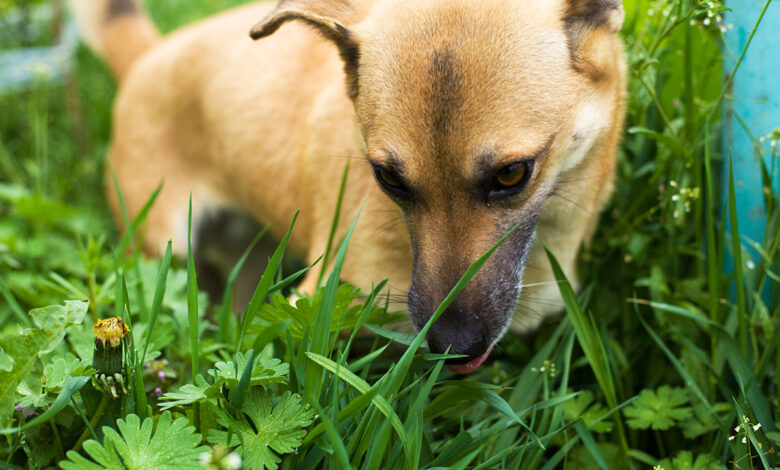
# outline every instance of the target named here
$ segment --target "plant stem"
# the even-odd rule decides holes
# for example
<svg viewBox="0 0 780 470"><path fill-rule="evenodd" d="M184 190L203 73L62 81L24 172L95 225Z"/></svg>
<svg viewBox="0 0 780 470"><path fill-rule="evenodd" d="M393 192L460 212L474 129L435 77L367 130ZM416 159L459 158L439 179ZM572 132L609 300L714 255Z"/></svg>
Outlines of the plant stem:
<svg viewBox="0 0 780 470"><path fill-rule="evenodd" d="M65 454L63 445L61 437L56 424L52 418L48 421L52 431L59 456L61 461L65 459Z"/></svg>
<svg viewBox="0 0 780 470"><path fill-rule="evenodd" d="M74 451L79 452L83 443L89 436L91 431L94 435L94 428L102 417L108 405L109 401L108 395L104 393L92 419L89 423L88 429L85 429L74 446L73 449Z"/></svg>

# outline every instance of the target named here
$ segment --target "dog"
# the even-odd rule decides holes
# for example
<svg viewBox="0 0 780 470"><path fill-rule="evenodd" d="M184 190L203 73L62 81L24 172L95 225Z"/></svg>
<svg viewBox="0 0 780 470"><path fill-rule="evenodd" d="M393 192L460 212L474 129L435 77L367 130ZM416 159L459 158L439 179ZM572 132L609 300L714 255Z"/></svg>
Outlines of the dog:
<svg viewBox="0 0 780 470"><path fill-rule="evenodd" d="M611 195L624 111L626 72L619 32L625 15L620 0L285 0L241 6L160 38L143 7L132 0L74 0L75 15L88 44L105 59L119 81L109 158L131 217L138 213L162 180L165 184L147 218L145 240L147 252L160 253L171 239L175 253L186 254L188 201L192 194L194 225L225 207L241 207L281 237L296 209L301 211L288 248L306 262L314 262L326 249L345 164L351 162L335 238L342 237L363 203L341 279L365 289L386 277L395 289L407 292L410 322L420 330L469 266L515 226L514 230L426 334L431 351L466 356L446 363L453 372L470 373L482 363L508 328L519 333L535 329L543 317L561 310L561 298L542 244L554 253L568 278L576 285L576 258L581 245L591 239L601 210ZM299 287L304 293L314 291L320 270L330 267L315 266ZM119 224L123 222L111 182L108 195Z"/></svg>

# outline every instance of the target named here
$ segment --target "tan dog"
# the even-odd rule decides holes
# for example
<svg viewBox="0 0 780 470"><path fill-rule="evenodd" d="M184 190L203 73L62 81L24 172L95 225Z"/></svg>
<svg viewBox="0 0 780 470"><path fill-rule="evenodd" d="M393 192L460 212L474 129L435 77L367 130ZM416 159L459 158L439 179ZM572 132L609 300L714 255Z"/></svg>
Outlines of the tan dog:
<svg viewBox="0 0 780 470"><path fill-rule="evenodd" d="M467 359L450 363L452 371L468 372L480 365L509 326L517 332L534 328L543 316L560 309L558 289L538 239L550 247L572 280L579 246L592 236L599 212L612 191L616 151L623 119L625 78L622 45L616 34L624 20L620 0L292 0L244 6L182 29L159 41L147 15L131 0L75 0L75 10L90 45L107 60L120 81L110 158L132 217L163 179L165 186L149 216L146 237L149 251L159 252L171 238L175 252L186 252L187 200L192 192L196 221L225 206L240 206L282 236L297 208L302 211L289 246L304 261L313 261L324 252L337 198L338 183L348 158L358 159L351 167L337 239L343 235L364 199L366 203L351 244L342 278L364 289L386 277L394 288L407 291L411 321L419 329L469 266L515 225L519 226L430 330L427 338L432 351L465 354ZM318 276L315 269L300 288L311 292Z"/></svg>

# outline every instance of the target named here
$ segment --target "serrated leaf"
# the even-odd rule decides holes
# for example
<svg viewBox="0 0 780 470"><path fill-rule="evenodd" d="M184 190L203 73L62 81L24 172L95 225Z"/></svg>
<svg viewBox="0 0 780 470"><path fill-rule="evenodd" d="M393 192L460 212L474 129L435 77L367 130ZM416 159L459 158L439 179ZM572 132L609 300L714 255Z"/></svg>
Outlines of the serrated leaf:
<svg viewBox="0 0 780 470"><path fill-rule="evenodd" d="M256 357L254 361L254 367L250 379L249 386L266 385L274 383L282 383L286 382L289 366L276 358L264 359L260 357ZM209 374L215 379L216 385L213 387L220 387L225 384L232 391L238 384L239 378L247 363L249 356L239 352L235 356L235 361L222 362L222 361L215 363L215 368L209 370Z"/></svg>
<svg viewBox="0 0 780 470"><path fill-rule="evenodd" d="M70 358L58 357L54 358L52 362L44 366L44 384L47 392L54 393L58 393L69 377L74 377L91 375L92 369L89 363L82 361L77 358L71 356Z"/></svg>
<svg viewBox="0 0 780 470"><path fill-rule="evenodd" d="M572 422L581 418L586 426L593 432L603 433L612 431L613 424L611 421L603 420L595 424L593 422L602 417L606 412L605 408L599 403L594 403L594 397L592 391L584 391L572 399L565 401L563 410L565 421Z"/></svg>
<svg viewBox="0 0 780 470"><path fill-rule="evenodd" d="M694 439L708 432L716 430L720 428L720 424L704 404L698 403L692 407L692 413L691 417L681 422L680 427L683 431L683 435L688 439ZM715 403L712 408L719 414L725 414L731 411L731 406L726 403Z"/></svg>
<svg viewBox="0 0 780 470"><path fill-rule="evenodd" d="M204 401L209 398L213 398L217 395L219 388L210 386L202 376L198 375L196 378L196 384L186 384L179 388L178 392L170 392L165 394L161 397L161 401L165 401L165 403L160 403L161 410L167 410L174 407L188 405Z"/></svg>
<svg viewBox="0 0 780 470"><path fill-rule="evenodd" d="M261 319L271 323L292 319L292 322L288 330L294 339L302 339L306 330L311 330L314 326L318 310L323 297L324 289L319 289L313 299L307 298L301 298L297 300L294 306L290 304L288 299L279 294L273 295L270 302L263 305L258 314ZM360 290L348 284L342 284L337 291L331 321L330 332L334 333L338 330L349 330L353 328L359 318L363 307L354 302L359 294ZM369 316L369 322L378 319L383 309L375 308ZM249 332L256 335L265 327L255 324L250 327ZM386 317L385 323L389 322Z"/></svg>
<svg viewBox="0 0 780 470"><path fill-rule="evenodd" d="M655 391L646 389L641 392L636 400L623 411L626 417L628 426L634 429L645 429L649 427L655 430L667 430L679 422L691 417L692 411L690 407L684 406L689 400L686 390L682 388L663 385Z"/></svg>
<svg viewBox="0 0 780 470"><path fill-rule="evenodd" d="M202 465L198 459L201 454L210 450L205 446L197 446L201 441L201 436L194 432L196 428L189 426L186 417L173 421L170 412L166 411L161 415L153 432L154 422L153 418L147 418L141 423L137 415L128 415L126 420L120 419L116 422L120 433L111 428L103 427L104 439L103 445L93 439L84 443L84 449L94 462L73 451L66 453L69 460L59 463L64 470L116 469L139 470L174 470L201 469Z"/></svg>
<svg viewBox="0 0 780 470"><path fill-rule="evenodd" d="M666 459L659 462L659 466L665 470L725 470L727 467L718 461L712 456L708 454L700 454L694 459L693 454L689 451L680 451L672 460Z"/></svg>
<svg viewBox="0 0 780 470"><path fill-rule="evenodd" d="M285 392L274 407L272 393L258 387L249 391L242 410L251 421L251 424L245 420L239 420L238 427L241 437L233 433L229 447L237 446L237 451L243 458L246 470L262 469L266 468L275 470L281 460L276 454L291 453L300 445L306 433L304 429L312 423L314 412L308 405L302 403L300 395ZM209 433L208 441L214 444L227 445L227 431L213 430ZM220 418L219 423L224 426L229 425Z"/></svg>

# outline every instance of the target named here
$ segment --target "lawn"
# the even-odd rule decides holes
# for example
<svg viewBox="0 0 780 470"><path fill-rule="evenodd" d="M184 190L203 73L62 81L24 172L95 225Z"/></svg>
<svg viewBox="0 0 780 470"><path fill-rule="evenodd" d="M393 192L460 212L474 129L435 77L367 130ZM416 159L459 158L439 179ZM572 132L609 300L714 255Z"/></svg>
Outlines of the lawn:
<svg viewBox="0 0 780 470"><path fill-rule="evenodd" d="M285 296L298 275L283 262L285 239L280 242L246 310L234 312L229 278L224 303L198 290L193 259L148 259L138 252L132 238L117 232L104 199L104 164L116 86L104 65L82 45L77 51L71 75L60 83L41 82L26 90L0 93L0 468L239 468L255 469L374 468L671 469L774 468L780 466L780 390L776 373L780 367L780 196L772 191L780 177L766 166L761 179L766 216L763 242L737 236L739 207L733 194L744 182L729 177L732 149L723 147L723 106L730 98L729 78L742 52L723 47L729 17L719 1L677 0L626 0L623 32L630 71L627 123L621 146L616 191L593 240L581 253L582 290L576 292L561 278L566 311L527 337L505 336L486 364L464 379L445 370L441 356L428 353L422 335L401 334L382 326L398 316L388 310L385 286L363 293L338 281L349 240L334 240L335 267L316 296L291 303ZM166 31L241 2L236 0L168 0L147 2L159 29ZM749 129L757 151L778 159L780 130ZM98 319L122 317L130 332L112 323L96 328L104 339L97 346L93 327ZM11 47L17 36L0 37L0 47ZM356 334L361 327L369 328L373 335ZM0 1L0 13L14 4Z"/></svg>

